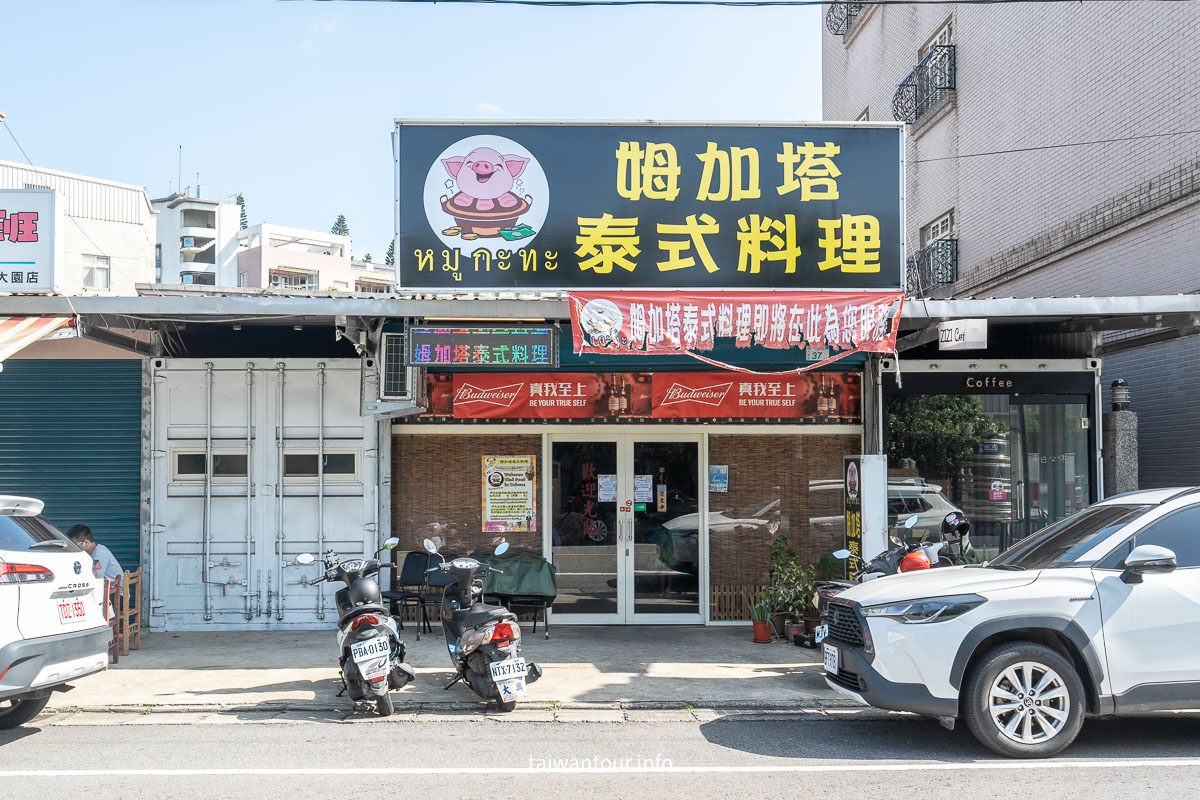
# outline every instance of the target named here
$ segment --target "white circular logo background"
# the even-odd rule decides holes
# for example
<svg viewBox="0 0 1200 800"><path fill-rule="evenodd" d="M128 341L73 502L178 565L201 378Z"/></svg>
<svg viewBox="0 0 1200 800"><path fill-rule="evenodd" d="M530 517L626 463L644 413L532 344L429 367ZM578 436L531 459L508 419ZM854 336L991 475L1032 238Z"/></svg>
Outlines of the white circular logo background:
<svg viewBox="0 0 1200 800"><path fill-rule="evenodd" d="M426 217L435 234L449 248L459 248L467 257L480 248L488 250L494 258L500 249L513 252L532 243L547 218L550 195L547 178L540 164L531 152L513 140L501 136L487 134L464 138L447 147L430 165L425 184L423 198ZM448 235L442 232L459 224L442 207L442 200L452 197L459 191L456 179L448 172L443 159L465 156L476 148L490 148L503 155L515 155L529 160L516 180L511 193L531 204L529 210L520 216L514 225L526 225L533 229L533 235L511 241L501 237L482 237L472 240L465 240L459 235Z"/></svg>

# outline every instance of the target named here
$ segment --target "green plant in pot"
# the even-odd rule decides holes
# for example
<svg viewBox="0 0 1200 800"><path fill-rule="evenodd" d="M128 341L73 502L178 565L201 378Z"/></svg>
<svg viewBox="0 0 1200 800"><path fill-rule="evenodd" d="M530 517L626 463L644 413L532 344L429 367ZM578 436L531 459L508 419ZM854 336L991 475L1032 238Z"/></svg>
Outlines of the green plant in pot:
<svg viewBox="0 0 1200 800"><path fill-rule="evenodd" d="M780 533L774 537L771 546L771 583L769 587L773 603L773 612L771 621L776 634L783 638L786 634L785 628L788 618L788 610L792 600L790 583L792 579L792 573L798 564L797 557L786 534Z"/></svg>
<svg viewBox="0 0 1200 800"><path fill-rule="evenodd" d="M813 600L813 593L815 589L816 567L792 563L782 567L775 573L772 588L776 609L784 613L787 619L784 634L790 642L796 633L808 632L809 621L816 619L816 610Z"/></svg>
<svg viewBox="0 0 1200 800"><path fill-rule="evenodd" d="M743 593L744 601L752 622L754 642L759 643L766 643L771 641L772 594L768 589L764 589L756 594Z"/></svg>

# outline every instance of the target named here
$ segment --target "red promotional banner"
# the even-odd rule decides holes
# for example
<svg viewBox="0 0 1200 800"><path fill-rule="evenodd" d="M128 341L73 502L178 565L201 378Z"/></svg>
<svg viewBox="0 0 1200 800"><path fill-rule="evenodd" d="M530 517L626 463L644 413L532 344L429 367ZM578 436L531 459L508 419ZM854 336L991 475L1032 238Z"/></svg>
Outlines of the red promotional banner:
<svg viewBox="0 0 1200 800"><path fill-rule="evenodd" d="M903 296L902 292L777 292L573 292L569 294L574 350L579 353L663 355L687 353L696 355L713 349L717 339L732 339L737 347L830 349L829 362L854 352L894 352Z"/></svg>
<svg viewBox="0 0 1200 800"><path fill-rule="evenodd" d="M861 375L851 372L825 372L771 376L744 375L732 372L649 373L619 373L427 374L430 409L425 418L450 417L457 419L585 419L611 422L657 419L775 419L832 424L858 424L861 420Z"/></svg>

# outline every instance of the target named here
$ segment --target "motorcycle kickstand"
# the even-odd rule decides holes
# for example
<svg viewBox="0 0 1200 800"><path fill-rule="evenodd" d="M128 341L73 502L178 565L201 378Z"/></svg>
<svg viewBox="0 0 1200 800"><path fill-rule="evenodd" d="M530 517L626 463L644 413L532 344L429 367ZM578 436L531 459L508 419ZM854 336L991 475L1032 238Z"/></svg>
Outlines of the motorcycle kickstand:
<svg viewBox="0 0 1200 800"><path fill-rule="evenodd" d="M342 697L347 692L348 686L343 678L341 681L341 688L335 697Z"/></svg>
<svg viewBox="0 0 1200 800"><path fill-rule="evenodd" d="M463 680L463 675L461 672L456 675L454 679L444 687L443 686L444 690L448 690L457 683Z"/></svg>

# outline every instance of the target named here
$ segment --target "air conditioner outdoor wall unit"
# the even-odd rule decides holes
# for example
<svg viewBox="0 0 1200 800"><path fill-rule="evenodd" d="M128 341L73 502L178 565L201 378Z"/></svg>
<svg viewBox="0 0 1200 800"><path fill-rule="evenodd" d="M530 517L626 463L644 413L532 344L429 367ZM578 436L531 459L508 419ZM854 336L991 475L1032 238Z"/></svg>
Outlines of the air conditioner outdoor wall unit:
<svg viewBox="0 0 1200 800"><path fill-rule="evenodd" d="M379 394L381 400L398 401L418 399L422 394L421 369L405 366L405 335L401 333L390 333L386 332L381 334L379 355L381 367Z"/></svg>

